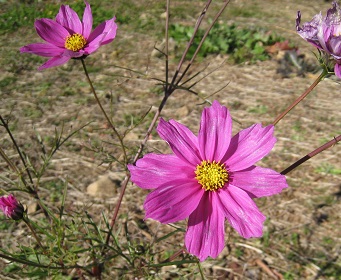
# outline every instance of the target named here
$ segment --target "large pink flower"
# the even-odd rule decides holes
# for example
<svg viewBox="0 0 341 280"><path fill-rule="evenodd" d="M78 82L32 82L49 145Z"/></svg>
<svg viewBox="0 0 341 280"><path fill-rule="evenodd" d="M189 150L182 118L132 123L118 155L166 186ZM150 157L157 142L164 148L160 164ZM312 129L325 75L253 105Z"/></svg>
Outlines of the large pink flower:
<svg viewBox="0 0 341 280"><path fill-rule="evenodd" d="M20 202L18 202L16 198L11 194L9 195L0 197L0 208L8 218L12 218L14 220L19 220L23 218L24 208Z"/></svg>
<svg viewBox="0 0 341 280"><path fill-rule="evenodd" d="M270 152L276 141L273 135L273 124L263 128L260 124L256 124L240 132L231 138L232 124L231 117L227 108L214 101L212 106L203 110L198 136L194 135L187 127L173 120L167 122L161 118L157 130L162 139L168 142L174 154L163 155L151 153L136 161L136 166L132 165L127 166L131 173L131 179L135 184L144 189L154 189L147 197L144 204L147 218L151 218L164 223L171 223L188 218L188 225L185 242L188 251L197 256L202 262L209 256L216 258L224 247L224 222L226 218L233 228L244 238L258 237L262 236L263 223L266 218L258 209L252 198L275 195L288 186L284 176L270 169L254 166L256 162L260 160Z"/></svg>
<svg viewBox="0 0 341 280"><path fill-rule="evenodd" d="M64 64L72 58L77 58L89 55L97 50L100 46L112 42L116 35L117 26L115 22L115 17L102 23L91 32L93 21L91 8L88 2L84 1L86 5L83 16L82 22L76 12L67 5L62 5L57 15L55 20L46 18L35 20L35 27L38 34L47 43L34 43L23 47L19 50L22 52L32 53L37 55L52 58L38 68L40 70Z"/></svg>

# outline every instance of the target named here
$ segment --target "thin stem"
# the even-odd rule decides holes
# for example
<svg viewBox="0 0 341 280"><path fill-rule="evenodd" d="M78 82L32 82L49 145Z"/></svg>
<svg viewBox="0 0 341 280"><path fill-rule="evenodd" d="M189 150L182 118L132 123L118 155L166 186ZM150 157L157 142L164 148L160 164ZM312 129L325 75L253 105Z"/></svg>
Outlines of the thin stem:
<svg viewBox="0 0 341 280"><path fill-rule="evenodd" d="M186 249L184 248L181 249L165 260L160 263L166 263L171 262L177 258L178 256L183 255L187 253L188 253Z"/></svg>
<svg viewBox="0 0 341 280"><path fill-rule="evenodd" d="M273 125L275 125L288 113L300 102L309 94L324 77L328 75L328 71L324 70L323 71L310 87L297 99L282 113L274 120Z"/></svg>
<svg viewBox="0 0 341 280"><path fill-rule="evenodd" d="M134 158L132 164L135 164L138 159L141 155L144 148L149 138L149 137L153 130L156 123L167 100L169 96L167 93L164 97L160 104L158 109L154 116L154 117L146 133L145 137L140 145L139 149ZM121 192L116 205L115 208L113 216L111 220L110 227L108 234L106 238L106 245L110 244L109 243L110 238L112 230L116 221L119 209L121 205L125 191L131 176L130 174L127 174L124 181L122 183L121 188Z"/></svg>
<svg viewBox="0 0 341 280"><path fill-rule="evenodd" d="M337 143L341 140L341 134L330 141L321 146L310 153L303 157L287 168L280 173L283 175L284 175L288 173L303 163L316 155L329 148Z"/></svg>
<svg viewBox="0 0 341 280"><path fill-rule="evenodd" d="M65 267L67 266L51 266L51 264L45 265L38 263L33 262L25 259L20 258L22 257L15 258L5 254L0 253L0 258L6 259L12 262L20 263L29 266L49 269L60 270L71 269L73 268L84 269L84 267L82 267L76 264L76 265Z"/></svg>
<svg viewBox="0 0 341 280"><path fill-rule="evenodd" d="M168 82L169 76L169 70L168 72L169 66L169 56L168 58L169 52L169 16L170 0L167 0L166 9L166 13L165 32L165 67L166 71L165 73L166 77L165 82L166 82L165 87L166 91L168 90L169 80Z"/></svg>
<svg viewBox="0 0 341 280"><path fill-rule="evenodd" d="M28 191L37 201L37 202L42 209L37 187L34 183L30 172L27 165L26 161L23 156L18 145L15 140L15 139L10 130L7 123L2 117L0 114L0 119L2 123L10 137L16 149L28 175L30 180L31 186L27 183L22 173L11 161L3 150L4 149L0 148L0 153L1 157L5 160L12 170L17 173L17 174L24 185L28 190ZM49 215L46 211L45 208L43 211L46 218L50 219Z"/></svg>
<svg viewBox="0 0 341 280"><path fill-rule="evenodd" d="M11 169L15 172L21 177L22 177L20 172L17 168L12 162L8 156L6 154L2 148L0 146L0 154L3 159L4 159ZM24 178L22 178L23 181L26 187L26 184Z"/></svg>
<svg viewBox="0 0 341 280"><path fill-rule="evenodd" d="M26 187L28 187L30 192L33 193L37 193L37 190L35 186L34 185L32 177L28 167L26 161L23 156L17 143L11 132L7 123L2 117L0 114L0 119L7 132L11 139L12 143L13 143L22 162L25 168L25 170L29 178L31 184L34 188L34 190L33 191L32 187L25 184Z"/></svg>
<svg viewBox="0 0 341 280"><path fill-rule="evenodd" d="M200 262L198 259L197 264L201 277L201 279L205 280L206 279Z"/></svg>
<svg viewBox="0 0 341 280"><path fill-rule="evenodd" d="M229 3L231 1L227 0L226 0L223 6L220 10L215 16L212 22L209 27L208 27L199 44L197 48L185 70L182 74L178 80L175 85L175 87L178 85L185 75L194 61L203 44L207 37L210 31L218 19L225 9Z"/></svg>
<svg viewBox="0 0 341 280"><path fill-rule="evenodd" d="M40 241L40 240L35 231L31 225L28 218L24 216L23 219L23 220L25 223L29 228L36 240L38 244L41 248L43 251L44 249L44 248Z"/></svg>
<svg viewBox="0 0 341 280"><path fill-rule="evenodd" d="M90 86L92 92L102 112L110 126L114 133L117 137L119 139L120 143L124 156L124 161L126 165L127 163L127 156L124 144L123 145L123 140L119 133L118 132L107 114L104 109L98 97L92 82L90 78L86 67L85 62L83 58L81 58L82 65L88 82Z"/></svg>
<svg viewBox="0 0 341 280"><path fill-rule="evenodd" d="M213 0L208 0L197 21L191 38L190 39L186 47L180 60L175 73L172 79L170 86L175 85L175 81L179 73L184 61L189 49L191 46L193 42L197 32L204 17L212 1ZM187 69L184 71L188 72L187 71L189 67L187 65ZM179 83L181 79L176 83L177 84Z"/></svg>

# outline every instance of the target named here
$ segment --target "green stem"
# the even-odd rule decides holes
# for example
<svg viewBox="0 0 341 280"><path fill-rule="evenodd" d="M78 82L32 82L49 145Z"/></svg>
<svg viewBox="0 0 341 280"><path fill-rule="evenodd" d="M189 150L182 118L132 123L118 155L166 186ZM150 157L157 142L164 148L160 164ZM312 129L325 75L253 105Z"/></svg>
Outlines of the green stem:
<svg viewBox="0 0 341 280"><path fill-rule="evenodd" d="M27 216L26 218L24 215L23 220L29 228L36 240L38 244L44 252L44 250L45 250L42 244L41 243L39 238L36 233L34 229L31 225L29 220Z"/></svg>
<svg viewBox="0 0 341 280"><path fill-rule="evenodd" d="M30 193L37 193L37 189L33 182L33 180L30 171L19 147L15 139L10 130L7 122L3 119L1 115L0 114L0 119L9 136L10 136L12 142L15 147L20 158L24 166L26 172L29 178L31 185L31 186L30 186L24 182L26 187L29 189ZM22 177L21 174L20 172L20 177ZM34 189L31 187L32 186L34 187Z"/></svg>
<svg viewBox="0 0 341 280"><path fill-rule="evenodd" d="M134 158L132 164L135 164L138 159L141 155L144 148L149 138L149 137L153 130L157 121L166 102L169 96L170 95L166 93L163 99L160 104L159 108L155 114L153 119L147 131L144 139L140 145L139 149ZM118 201L115 207L113 216L111 220L109 232L108 232L105 245L108 245L113 227L114 227L118 214L123 198L125 191L131 176L129 172L123 182L122 182L120 195L118 199Z"/></svg>
<svg viewBox="0 0 341 280"><path fill-rule="evenodd" d="M92 92L102 112L110 126L114 133L117 137L118 138L124 155L124 159L125 165L128 163L127 158L127 156L124 144L123 143L123 139L118 132L107 114L104 109L101 103L95 90L92 82L90 78L86 67L85 62L83 58L81 58L82 65L88 82L90 86Z"/></svg>
<svg viewBox="0 0 341 280"><path fill-rule="evenodd" d="M18 257L18 258L8 255L0 253L0 258L2 258L8 260L12 262L15 262L23 264L27 266L37 267L47 269L59 270L74 269L72 268L80 269L84 269L84 267L77 265L67 266L60 266L44 265L37 263Z"/></svg>
<svg viewBox="0 0 341 280"><path fill-rule="evenodd" d="M166 263L173 262L178 256L183 255L187 253L188 253L186 249L184 248L181 249L165 260L160 263Z"/></svg>
<svg viewBox="0 0 341 280"><path fill-rule="evenodd" d="M328 71L327 71L324 69L323 71L310 87L298 98L282 113L274 120L273 125L275 125L285 116L300 102L313 90L320 81L328 75Z"/></svg>
<svg viewBox="0 0 341 280"><path fill-rule="evenodd" d="M5 128L11 139L24 166L30 181L31 185L28 184L25 179L22 173L11 161L2 148L0 148L0 153L1 157L5 160L12 170L18 174L18 176L24 185L28 190L28 192L39 202L37 202L41 207L40 199L38 193L38 189L37 185L34 184L32 177L26 162L15 139L10 130L7 122L3 119L1 115L0 116L0 120ZM48 214L44 209L43 211L45 216L50 220L50 218Z"/></svg>

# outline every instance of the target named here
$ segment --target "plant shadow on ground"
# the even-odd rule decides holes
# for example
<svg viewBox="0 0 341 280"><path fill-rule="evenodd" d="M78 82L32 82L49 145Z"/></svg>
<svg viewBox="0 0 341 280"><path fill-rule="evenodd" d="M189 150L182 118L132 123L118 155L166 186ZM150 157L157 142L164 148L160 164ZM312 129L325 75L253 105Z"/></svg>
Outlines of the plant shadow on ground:
<svg viewBox="0 0 341 280"><path fill-rule="evenodd" d="M65 223L68 235L81 236L89 229L89 238L94 238L94 222L103 221L103 214L110 220L120 189L118 185L109 197L93 197L87 194L87 186L106 173L114 174L119 182L124 176L123 168L114 161L117 147L111 144L115 141L89 90L79 62L71 61L66 65L41 72L36 70L46 59L19 53L20 46L39 41L33 27L34 18L54 17L60 5L60 1L7 1L0 10L4 15L0 21L0 61L2 65L0 83L0 113L9 118L11 128L19 144L25 151L33 164L40 166L41 144L36 138L39 134L48 149L53 146L55 129L68 133L92 121L72 138L55 154L42 179L41 196L52 209L58 209L66 180L68 185L65 209L76 217L88 212L84 224ZM268 218L262 239L243 240L226 224L226 247L218 259L209 259L202 264L204 274L215 279L274 279L264 267L269 267L285 279L337 279L340 274L340 183L340 152L337 146L319 155L288 175L289 189L274 197L258 199L256 203ZM128 133L125 139L131 158L161 99L158 86L154 81L140 77L136 79L129 70L123 70L114 66L132 68L153 77L163 79L164 62L162 56L152 54L155 45L162 42L165 3L161 1L95 1L90 1L94 13L95 25L116 15L119 26L116 40L86 59L94 84L107 112L115 112L112 117L122 133L126 128L141 122L137 128ZM311 84L316 76L314 72L299 73L293 65L292 72L283 76L276 70L283 66L283 53L275 52L269 59L231 63L231 54L205 54L191 71L203 71L199 78L213 70L218 69L194 88L203 96L208 96L229 81L229 85L213 97L229 108L234 119L235 132L256 122L271 123L278 114ZM149 261L156 263L166 259L183 246L184 233L168 225L161 225L151 220L144 221L143 201L148 192L129 184L118 221L117 238L128 239L122 251L128 251L134 261L134 270L128 271L125 260L106 262L104 279L138 277L147 274L151 278L194 278L200 276L197 266L193 264L160 268L147 268L140 264ZM277 144L273 152L259 164L280 171L340 132L340 100L338 96L340 84L331 79L325 79L313 93L276 127ZM329 4L321 1L253 1L232 2L221 18L221 26L238 26L244 29L257 27L273 31L281 37L291 42L308 60L313 58L310 47L296 36L294 30L296 11L300 9L308 21L317 11L329 9ZM202 101L193 95L180 91L173 95L162 114L165 119L172 118L190 127L193 131L198 130ZM171 7L171 21L186 26L194 26L196 17L203 6L186 1L174 1ZM29 256L31 252L23 226L1 218L1 248L16 247L12 242L14 234ZM53 277L53 273L0 261L3 277ZM170 152L154 131L145 152L155 151ZM42 212L26 194L21 196L34 220L42 222ZM12 145L1 127L2 147L10 154L14 154ZM81 14L84 8L84 1L70 1L69 5ZM174 46L171 61L174 70L180 45ZM213 11L207 12L208 19L219 7L213 4ZM56 255L64 253L66 257L71 257L59 247ZM168 240L161 237L174 232ZM159 241L154 248L152 243L155 239ZM179 227L185 228L185 223L178 223ZM11 174L1 173L10 179ZM60 274L58 279L67 279Z"/></svg>

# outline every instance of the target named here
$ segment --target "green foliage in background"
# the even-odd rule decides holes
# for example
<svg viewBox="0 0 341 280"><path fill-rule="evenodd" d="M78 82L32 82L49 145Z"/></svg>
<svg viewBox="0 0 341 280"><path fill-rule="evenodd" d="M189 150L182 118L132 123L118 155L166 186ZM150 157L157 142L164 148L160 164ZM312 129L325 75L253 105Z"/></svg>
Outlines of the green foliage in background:
<svg viewBox="0 0 341 280"><path fill-rule="evenodd" d="M248 29L244 28L239 28L234 24L231 25L223 24L214 25L207 38L203 44L199 53L198 52L199 57L204 57L210 54L230 54L230 59L235 63L239 63L247 61L254 62L258 60L264 61L270 57L266 51L266 47L285 40L285 39L273 33L262 28L252 28ZM178 43L185 43L189 41L194 31L193 27L180 25L181 24L175 24L170 26L169 35ZM204 30L199 30L194 40L194 42L188 53L188 57L192 56L201 39L204 34Z"/></svg>
<svg viewBox="0 0 341 280"><path fill-rule="evenodd" d="M0 14L1 12L0 23L0 35L17 31L20 27L29 27L33 29L35 19L48 18L54 19L58 12L61 4L68 5L74 10L75 10L82 20L85 5L83 0L73 1L46 1L30 0L6 1L2 4L0 0L1 5ZM158 24L159 19L152 16L140 19L142 8L145 8L143 2L140 3L132 0L102 1L104 0L91 0L89 2L91 6L93 17L93 29L102 22L116 15L116 22L120 24L128 24L133 25L135 29L142 30L154 29ZM164 2L160 2L147 7L149 13L160 14L164 9Z"/></svg>

